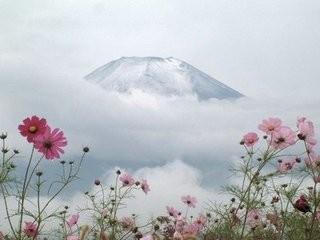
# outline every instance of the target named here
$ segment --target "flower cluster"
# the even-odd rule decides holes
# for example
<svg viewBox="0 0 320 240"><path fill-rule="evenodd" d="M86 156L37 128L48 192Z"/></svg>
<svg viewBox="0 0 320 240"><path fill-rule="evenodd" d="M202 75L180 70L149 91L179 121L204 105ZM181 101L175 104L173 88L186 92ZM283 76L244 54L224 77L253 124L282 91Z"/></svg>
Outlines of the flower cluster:
<svg viewBox="0 0 320 240"><path fill-rule="evenodd" d="M27 118L23 120L22 124L20 124L18 128L22 136L26 137L28 142L34 144L34 148L38 150L38 152L42 153L46 159L50 159L51 160L56 158L60 158L60 155L64 153L63 147L67 146L67 141L65 137L64 138L64 133L60 129L56 128L52 130L47 123L46 119L42 118L41 119L37 116L33 116Z"/></svg>
<svg viewBox="0 0 320 240"><path fill-rule="evenodd" d="M17 240L28 239L38 239L44 235L44 228L49 226L51 222L56 216L56 210L50 209L52 203L58 195L62 193L73 181L77 180L81 165L85 155L90 151L88 147L83 148L83 153L80 162L69 161L69 163L66 167L66 161L53 162L61 166L61 174L50 183L49 179L44 179L41 169L43 158L50 160L60 158L64 153L64 149L67 144L66 138L61 130L57 128L51 128L48 124L46 119L36 116L32 116L25 118L18 127L21 135L26 138L27 142L32 144L32 150L27 162L27 166L23 174L19 174L15 173L16 165L16 159L20 151L14 149L12 154L6 146L7 134L4 133L0 135L2 143L2 164L0 164L0 195L4 203L5 213L5 218L10 228L10 234L4 234L0 231L0 239L13 239ZM77 215L74 215L67 223L71 229L77 223ZM42 155L37 159L35 149ZM16 208L9 207L9 204L16 204ZM47 193L43 199L42 195L44 189ZM22 178L18 177L22 175Z"/></svg>
<svg viewBox="0 0 320 240"><path fill-rule="evenodd" d="M298 117L295 127L288 127L280 118L272 117L263 120L258 126L256 131L250 131L242 136L240 143L245 151L232 171L234 177L239 184L225 186L226 193L231 197L230 202L220 203L206 203L205 213L191 214L197 208L198 202L197 197L187 194L180 197L185 209L170 205L166 207L166 213L142 222L131 208L132 214L126 215L122 210L130 199L134 198L135 194L150 195L150 186L147 180L119 170L115 172L114 179L108 182L95 179L91 190L84 193L87 200L85 206L64 207L52 212L48 208L53 199L73 181L77 179L83 156L90 151L88 147L83 148L83 155L76 169L75 162L62 160L56 163L62 166L62 174L59 180L54 182L47 187L49 200L41 204L41 190L46 182L39 169L42 158L51 159L61 158L67 142L63 132L59 129L52 129L43 118L32 116L24 120L18 127L20 132L33 147L23 179L13 179L15 166L13 159L20 151L14 150L12 154L6 147L7 134L1 134L3 159L0 169L0 188L5 207L6 218L11 231L6 234L0 231L0 240L46 239L49 235L49 239L84 240L94 239L103 240L193 240L197 239L216 240L224 239L241 240L268 240L272 239L309 240L320 239L320 155L317 151L316 129L314 123L305 117ZM8 208L8 200L17 200L17 212ZM33 160L34 149L42 154L38 161ZM58 221L58 227L45 231L46 227ZM33 203L29 196L32 192L39 197ZM27 208L25 202L31 202L33 207Z"/></svg>

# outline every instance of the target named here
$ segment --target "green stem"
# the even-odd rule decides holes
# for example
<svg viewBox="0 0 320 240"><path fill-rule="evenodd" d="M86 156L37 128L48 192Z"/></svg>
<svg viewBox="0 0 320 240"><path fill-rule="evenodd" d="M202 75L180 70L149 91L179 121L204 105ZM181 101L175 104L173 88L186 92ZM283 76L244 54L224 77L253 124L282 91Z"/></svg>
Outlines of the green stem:
<svg viewBox="0 0 320 240"><path fill-rule="evenodd" d="M29 171L31 164L34 152L34 147L33 145L32 150L28 163L24 178L23 186L22 190L21 199L21 206L20 215L19 226L19 230L18 234L19 238L17 239L21 239L22 231L23 214L24 212L24 205L27 189L27 182Z"/></svg>

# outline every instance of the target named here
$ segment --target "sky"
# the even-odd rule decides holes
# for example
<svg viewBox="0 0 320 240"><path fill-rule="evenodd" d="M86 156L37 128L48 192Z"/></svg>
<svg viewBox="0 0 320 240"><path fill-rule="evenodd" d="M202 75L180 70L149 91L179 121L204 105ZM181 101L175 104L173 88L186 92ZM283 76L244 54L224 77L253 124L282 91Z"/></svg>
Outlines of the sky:
<svg viewBox="0 0 320 240"><path fill-rule="evenodd" d="M261 120L270 116L278 116L293 128L297 116L306 116L317 122L320 116L319 102L320 50L320 1L274 0L263 1L189 0L164 0L52 1L10 1L0 0L0 76L1 110L0 129L9 133L9 143L22 149L22 163L29 150L15 128L24 117L35 114L45 117L53 126L62 128L70 141L65 156L71 158L79 155L82 147L88 145L91 150L79 184L72 188L71 195L76 195L99 177L109 179L111 171L119 167L135 174L149 177L151 185L149 212L172 202L178 204L181 194L196 193L203 203L211 199L217 199L222 185L233 181L228 169L237 160L243 151L238 143L244 133L254 130ZM102 89L85 81L83 77L98 67L123 56L142 56L174 57L185 61L248 97L234 102L213 100L200 102L190 96L173 99L136 92L130 96L123 96L106 92ZM163 195L161 203L150 204ZM139 197L135 204L143 208ZM165 178L166 188L159 183ZM45 162L45 169L53 163Z"/></svg>

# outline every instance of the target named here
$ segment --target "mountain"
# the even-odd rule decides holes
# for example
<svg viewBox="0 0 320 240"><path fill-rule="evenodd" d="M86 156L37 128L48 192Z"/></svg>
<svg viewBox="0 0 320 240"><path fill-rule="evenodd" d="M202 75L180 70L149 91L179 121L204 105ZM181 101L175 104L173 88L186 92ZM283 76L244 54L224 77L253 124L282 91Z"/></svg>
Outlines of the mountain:
<svg viewBox="0 0 320 240"><path fill-rule="evenodd" d="M100 67L84 77L88 81L99 85L103 88L109 91L116 91L122 93L129 93L133 89L138 89L148 93L154 93L167 96L173 96L196 95L200 100L204 100L212 98L221 99L232 99L242 97L243 95L189 64L176 58L144 57L122 57L122 58L112 61Z"/></svg>

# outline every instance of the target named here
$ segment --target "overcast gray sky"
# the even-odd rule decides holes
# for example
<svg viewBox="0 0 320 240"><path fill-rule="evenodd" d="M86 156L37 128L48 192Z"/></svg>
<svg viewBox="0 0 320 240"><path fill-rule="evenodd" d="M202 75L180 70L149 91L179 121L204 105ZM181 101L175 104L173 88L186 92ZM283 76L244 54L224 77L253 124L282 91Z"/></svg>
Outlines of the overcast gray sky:
<svg viewBox="0 0 320 240"><path fill-rule="evenodd" d="M266 95L271 96L305 95L318 88L320 52L320 3L316 0L268 0L264 1L248 0L244 1L222 0L119 0L78 0L54 1L32 0L26 1L0 0L0 59L2 68L9 64L21 68L33 66L34 71L51 72L81 77L97 67L121 56L159 56L164 57L173 56L189 62L217 79L250 96Z"/></svg>
<svg viewBox="0 0 320 240"><path fill-rule="evenodd" d="M84 145L88 144L92 150L88 170L83 173L87 181L93 181L92 171L101 176L117 165L141 173L143 168L149 177L161 175L169 167L167 186L186 182L189 175L193 176L184 189L199 193L204 199L209 197L203 185L217 189L219 185L227 182L227 165L236 160L241 152L238 142L244 132L255 129L260 120L269 116L280 116L293 127L297 116L305 115L317 121L320 117L319 98L320 78L320 2L316 0L254 0L250 1L214 0L133 0L129 1L115 0L34 1L0 0L0 83L1 103L0 130L8 130L11 135L10 141L22 148L23 143L16 130L18 124L24 117L35 114L46 117L51 124L64 130L70 142L67 154L72 155ZM123 56L146 56L175 57L187 62L249 97L233 103L221 101L198 102L194 99L185 98L170 100L160 97L156 99L151 96L119 97L111 95L84 81L83 77L99 66ZM161 193L162 186L158 181L161 177L151 180ZM184 175L178 180L173 176Z"/></svg>

